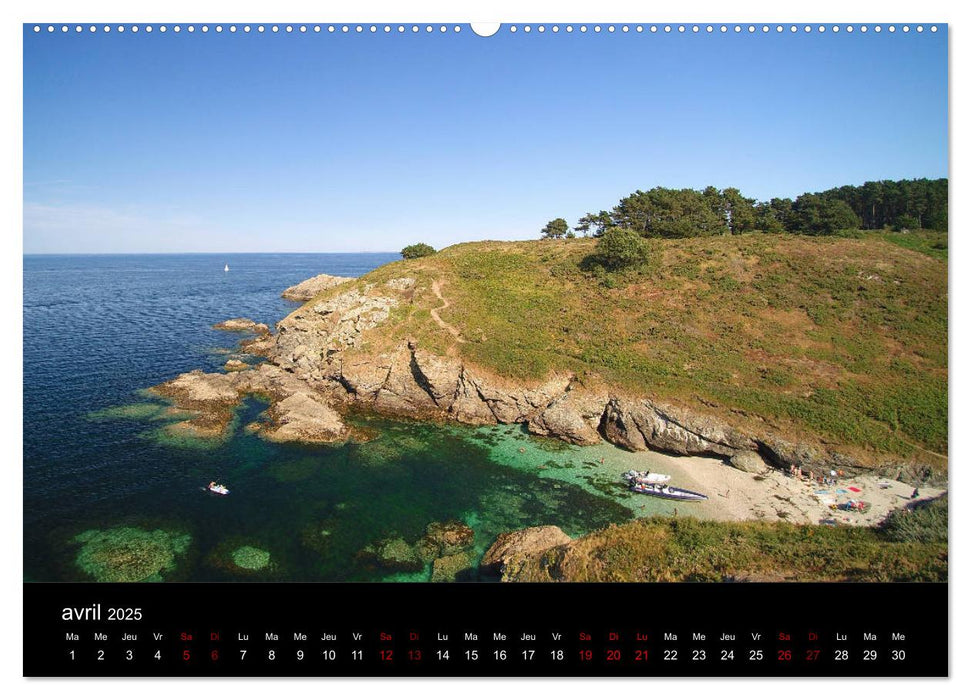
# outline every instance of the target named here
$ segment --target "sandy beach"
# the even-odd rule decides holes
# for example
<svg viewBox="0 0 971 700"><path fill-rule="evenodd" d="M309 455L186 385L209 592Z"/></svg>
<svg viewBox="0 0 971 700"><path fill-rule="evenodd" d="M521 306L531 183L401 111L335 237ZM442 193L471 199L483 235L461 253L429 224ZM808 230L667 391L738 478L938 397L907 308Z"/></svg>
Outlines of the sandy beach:
<svg viewBox="0 0 971 700"><path fill-rule="evenodd" d="M735 469L716 459L696 457L676 457L652 452L642 468L663 471L672 475L672 484L705 493L710 499L690 511L697 516L720 520L783 520L795 523L830 523L849 525L874 525L884 520L887 514L912 502L913 485L869 475L837 479L836 485L824 485L790 476L776 469L767 469L764 473L754 474ZM871 505L867 513L829 507L833 505L844 504L851 499L861 500ZM945 489L920 487L919 499L933 498L944 493Z"/></svg>

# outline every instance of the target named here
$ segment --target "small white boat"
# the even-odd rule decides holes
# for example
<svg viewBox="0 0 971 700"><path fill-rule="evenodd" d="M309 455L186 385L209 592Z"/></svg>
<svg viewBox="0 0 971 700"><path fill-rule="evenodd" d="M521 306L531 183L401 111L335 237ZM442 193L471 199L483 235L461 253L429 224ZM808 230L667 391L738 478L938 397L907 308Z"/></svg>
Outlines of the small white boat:
<svg viewBox="0 0 971 700"><path fill-rule="evenodd" d="M230 270L230 269L227 263L224 268L224 272L229 272Z"/></svg>
<svg viewBox="0 0 971 700"><path fill-rule="evenodd" d="M630 470L622 475L629 483L654 484L665 483L671 479L670 475L646 471L638 471Z"/></svg>
<svg viewBox="0 0 971 700"><path fill-rule="evenodd" d="M221 484L217 484L212 482L207 486L207 490L213 493L220 495L229 495L230 491L227 487Z"/></svg>

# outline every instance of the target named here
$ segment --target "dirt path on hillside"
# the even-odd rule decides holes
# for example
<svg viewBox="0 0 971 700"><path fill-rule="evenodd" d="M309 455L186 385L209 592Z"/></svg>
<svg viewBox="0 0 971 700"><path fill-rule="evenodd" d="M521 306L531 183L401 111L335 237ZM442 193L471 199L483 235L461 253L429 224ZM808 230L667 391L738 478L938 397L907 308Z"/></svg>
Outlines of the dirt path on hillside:
<svg viewBox="0 0 971 700"><path fill-rule="evenodd" d="M462 343L466 342L458 329L444 321L440 316L438 312L449 307L450 303L442 294L439 280L433 280L431 287L432 291L442 303L442 305L429 311L435 322L443 329L450 333L454 337L458 343Z"/></svg>

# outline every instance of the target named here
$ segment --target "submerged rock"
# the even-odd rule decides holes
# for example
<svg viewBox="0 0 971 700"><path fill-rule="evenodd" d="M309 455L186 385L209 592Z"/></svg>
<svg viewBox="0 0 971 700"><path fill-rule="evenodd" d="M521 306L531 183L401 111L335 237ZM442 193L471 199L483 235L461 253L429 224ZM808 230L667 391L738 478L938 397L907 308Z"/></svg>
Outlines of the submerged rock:
<svg viewBox="0 0 971 700"><path fill-rule="evenodd" d="M433 522L427 526L425 535L416 546L419 555L426 561L455 554L471 547L474 541L474 530L461 521L451 520L446 522Z"/></svg>
<svg viewBox="0 0 971 700"><path fill-rule="evenodd" d="M509 579L528 556L571 542L571 538L556 526L539 526L502 534L498 537L493 545L487 550L480 563L480 571L487 576L498 576L504 579Z"/></svg>
<svg viewBox="0 0 971 700"><path fill-rule="evenodd" d="M289 287L280 295L284 298L295 301L309 301L322 292L326 290L355 279L350 277L334 276L326 274L321 274Z"/></svg>
<svg viewBox="0 0 971 700"><path fill-rule="evenodd" d="M420 571L424 566L414 547L410 546L403 538L393 538L380 541L367 546L358 553L358 557L366 562L370 562L386 569L397 571Z"/></svg>
<svg viewBox="0 0 971 700"><path fill-rule="evenodd" d="M271 558L270 553L264 550L248 545L244 545L234 550L230 556L234 565L240 568L252 571L256 571L264 569L270 566Z"/></svg>
<svg viewBox="0 0 971 700"><path fill-rule="evenodd" d="M76 558L76 563L79 568L98 582L137 582L162 581L163 575L175 569L180 556L186 552L191 542L191 536L184 533L169 532L159 529L150 531L132 527L120 527L107 530L90 530L80 533L72 541L82 544Z"/></svg>
<svg viewBox="0 0 971 700"><path fill-rule="evenodd" d="M450 582L455 581L460 574L466 573L470 573L473 566L472 555L468 552L460 552L437 558L433 561L430 582Z"/></svg>

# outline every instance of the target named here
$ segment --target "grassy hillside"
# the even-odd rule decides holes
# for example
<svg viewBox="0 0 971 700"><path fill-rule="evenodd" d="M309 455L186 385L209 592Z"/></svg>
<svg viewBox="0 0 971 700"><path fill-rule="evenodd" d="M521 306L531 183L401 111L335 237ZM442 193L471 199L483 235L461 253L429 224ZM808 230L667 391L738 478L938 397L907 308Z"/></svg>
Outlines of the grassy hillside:
<svg viewBox="0 0 971 700"><path fill-rule="evenodd" d="M684 518L648 518L594 532L563 547L517 562L513 579L519 581L705 581L742 580L763 581L786 580L813 581L946 581L948 568L946 526L941 537L926 538L898 537L902 523L924 517L901 511L893 534L880 529L815 526L757 522L725 523ZM940 513L946 524L947 505L945 501L926 512ZM926 534L927 528L917 524L914 528Z"/></svg>
<svg viewBox="0 0 971 700"><path fill-rule="evenodd" d="M608 273L593 263L594 239L472 243L453 246L430 257L393 263L358 279L358 285L409 275L419 280L411 302L394 309L394 330L374 335L361 351L372 352L403 338L414 338L427 350L456 355L484 370L519 380L539 380L553 371L571 371L589 383L605 383L617 391L676 402L743 423L767 422L791 435L815 437L863 458L889 454L945 465L931 453L947 453L947 285L946 238L900 233L846 238L756 234L653 242L652 262L635 271ZM431 309L462 334L460 341L433 319ZM448 306L432 292L432 281L437 281Z"/></svg>

